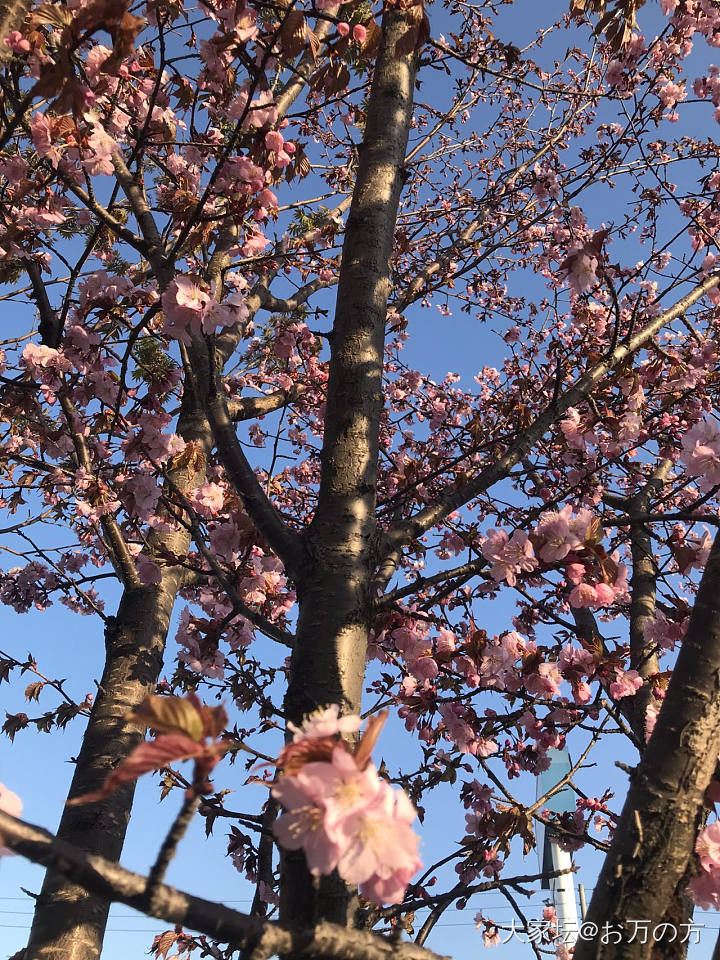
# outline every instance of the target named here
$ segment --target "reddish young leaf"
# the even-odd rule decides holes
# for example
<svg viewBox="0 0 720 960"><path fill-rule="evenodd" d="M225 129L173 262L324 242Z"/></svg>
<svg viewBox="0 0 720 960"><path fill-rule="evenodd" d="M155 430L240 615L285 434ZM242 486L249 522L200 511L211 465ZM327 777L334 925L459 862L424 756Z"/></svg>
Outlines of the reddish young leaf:
<svg viewBox="0 0 720 960"><path fill-rule="evenodd" d="M175 761L202 757L208 753L208 748L197 743L185 735L178 733L162 734L155 740L142 743L109 775L101 789L70 800L67 805L77 805L99 801L111 795L121 784L135 780L143 774L163 767Z"/></svg>

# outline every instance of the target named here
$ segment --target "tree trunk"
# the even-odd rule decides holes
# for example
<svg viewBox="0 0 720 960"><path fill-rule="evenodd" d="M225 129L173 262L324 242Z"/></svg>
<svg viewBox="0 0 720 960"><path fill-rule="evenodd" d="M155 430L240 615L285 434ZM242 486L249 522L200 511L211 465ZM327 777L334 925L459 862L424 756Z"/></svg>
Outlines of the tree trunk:
<svg viewBox="0 0 720 960"><path fill-rule="evenodd" d="M296 723L319 706L338 703L346 714L360 712L367 642L373 606L372 584L377 561L376 496L386 314L390 289L389 268L413 104L417 27L406 11L391 6L383 16L383 37L374 73L356 183L346 229L332 338L320 488L316 513L305 535L307 570L298 580L299 616L285 707L286 718ZM352 894L336 876L314 883L301 852L284 855L280 916L287 926L305 926L321 918L348 925L352 911Z"/></svg>
<svg viewBox="0 0 720 960"><path fill-rule="evenodd" d="M183 570L177 566L164 568L161 584L124 590L115 620L108 621L106 632L106 664L77 760L68 799L99 789L109 774L144 737L144 726L125 723L124 716L153 692L163 664L165 642L177 592L181 585ZM91 894L54 871L48 869L37 904L24 960L98 960L102 946L109 907L106 899ZM110 860L119 860L130 816L135 784L125 784L102 802L65 808L56 836L88 852L98 853ZM205 416L188 409L182 417L177 432L206 454L212 442ZM182 528L150 538L152 549L160 559L165 551L184 557L190 545L189 533ZM202 482L206 462L204 456L170 472L173 484L188 491Z"/></svg>
<svg viewBox="0 0 720 960"><path fill-rule="evenodd" d="M633 938L634 921L650 921L651 929L663 920L690 864L698 829L703 817L703 795L715 770L720 744L720 536L718 532L703 575L686 636L675 667L666 698L641 763L632 776L626 801L592 899L585 922L598 924L598 937L578 941L574 960L647 960L655 946L650 935L648 944L642 944L640 935Z"/></svg>

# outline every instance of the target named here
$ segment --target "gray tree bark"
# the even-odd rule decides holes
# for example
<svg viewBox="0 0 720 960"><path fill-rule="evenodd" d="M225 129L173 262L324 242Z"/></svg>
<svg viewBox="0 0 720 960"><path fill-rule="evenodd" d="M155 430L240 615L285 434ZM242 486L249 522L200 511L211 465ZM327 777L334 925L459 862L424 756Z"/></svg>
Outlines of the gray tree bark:
<svg viewBox="0 0 720 960"><path fill-rule="evenodd" d="M383 17L383 37L374 73L355 188L345 234L332 338L320 488L316 512L303 540L308 560L297 583L299 615L285 707L286 718L296 723L319 706L336 703L347 713L359 713L373 603L372 585L378 561L376 498L380 419L383 406L383 360L387 306L390 289L389 268L413 104L416 64L415 44L416 26L406 11L391 6ZM344 883L335 876L314 885L301 852L284 855L280 916L285 924L296 928L323 918L344 925L351 922L352 898Z"/></svg>
<svg viewBox="0 0 720 960"><path fill-rule="evenodd" d="M127 723L123 717L153 692L162 667L165 643L172 611L184 572L180 567L165 567L160 585L125 588L115 619L106 628L106 664L76 763L68 800L100 788L108 775L144 737L144 727ZM48 869L36 907L24 960L97 960L101 951L110 903L103 897L89 892L52 869ZM135 784L127 784L104 800L93 804L65 807L56 836L90 853L98 853L111 860L120 859L133 802ZM177 430L186 442L193 442L201 456L171 472L171 482L181 490L190 490L203 481L206 456L211 447L211 432L205 416L187 401ZM150 550L161 557L168 552L184 557L190 546L190 535L183 527L175 531L156 534L151 540Z"/></svg>
<svg viewBox="0 0 720 960"><path fill-rule="evenodd" d="M620 943L602 943L602 936L577 942L574 960L647 960L655 946L652 941L642 945L640 935L632 939L633 921L649 920L653 927L664 920L678 889L689 876L696 837L703 815L703 796L713 774L720 749L720 534L717 535L704 572L685 639L679 655L665 700L641 762L632 775L628 794L588 910L586 922L597 924L601 932L605 923L621 931Z"/></svg>

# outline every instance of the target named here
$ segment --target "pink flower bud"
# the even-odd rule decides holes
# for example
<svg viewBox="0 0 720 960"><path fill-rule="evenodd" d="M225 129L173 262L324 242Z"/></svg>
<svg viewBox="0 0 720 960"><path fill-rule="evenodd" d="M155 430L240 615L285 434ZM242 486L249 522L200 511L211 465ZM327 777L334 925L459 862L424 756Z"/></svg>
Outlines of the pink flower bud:
<svg viewBox="0 0 720 960"><path fill-rule="evenodd" d="M4 42L12 51L12 52L17 54L29 52L31 48L30 44L19 31L14 30L9 33Z"/></svg>
<svg viewBox="0 0 720 960"><path fill-rule="evenodd" d="M265 136L264 141L267 149L278 154L283 149L284 143L284 137L277 131L268 131Z"/></svg>
<svg viewBox="0 0 720 960"><path fill-rule="evenodd" d="M357 43L362 44L366 41L367 35L367 31L365 27L360 24L356 24L353 28L352 34L354 39Z"/></svg>
<svg viewBox="0 0 720 960"><path fill-rule="evenodd" d="M345 37L349 34L350 30L349 24L346 22L340 22L337 26L337 32L341 37Z"/></svg>

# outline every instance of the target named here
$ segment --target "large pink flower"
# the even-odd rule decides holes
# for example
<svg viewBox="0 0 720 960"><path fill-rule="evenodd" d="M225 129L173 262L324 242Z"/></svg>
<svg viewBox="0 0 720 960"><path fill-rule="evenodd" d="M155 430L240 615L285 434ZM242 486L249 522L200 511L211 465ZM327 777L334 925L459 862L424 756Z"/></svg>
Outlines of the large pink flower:
<svg viewBox="0 0 720 960"><path fill-rule="evenodd" d="M308 718L301 728L292 727L296 739L285 750L281 761L290 772L281 773L272 789L272 794L286 809L273 828L280 843L286 849L304 851L310 871L315 875L329 874L336 868L346 882L360 885L364 896L378 904L400 901L412 876L421 865L417 853L418 840L409 826L417 814L403 791L395 790L382 780L367 754L383 721L371 723L357 752L352 754L340 741L333 747L333 739L346 718L340 719L338 707L329 707ZM355 731L359 723L354 717L350 728ZM296 761L291 765L287 762L290 751ZM308 759L302 762L304 751Z"/></svg>
<svg viewBox="0 0 720 960"><path fill-rule="evenodd" d="M324 822L325 812L323 807L313 801L296 777L283 776L278 779L272 790L273 796L282 803L286 810L278 819L274 826L274 832L282 847L288 850L304 850L308 867L314 876L330 874L337 865L340 848L327 833Z"/></svg>
<svg viewBox="0 0 720 960"><path fill-rule="evenodd" d="M358 808L353 815L344 817L336 826L342 852L338 864L339 873L347 882L360 885L361 893L376 904L401 901L410 878L422 866L417 852L418 840L410 825L417 814L404 792L393 790L385 781L380 781L375 800L369 806Z"/></svg>

